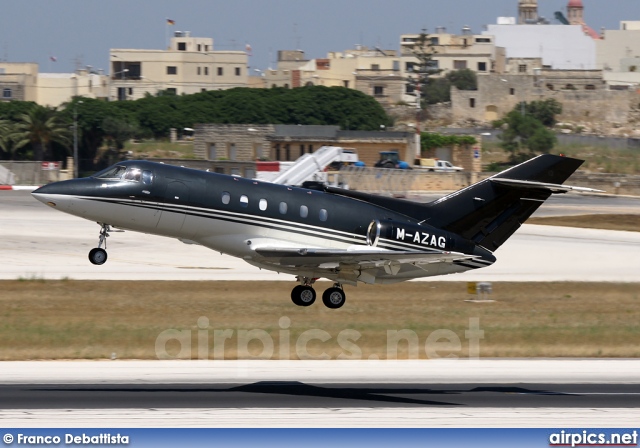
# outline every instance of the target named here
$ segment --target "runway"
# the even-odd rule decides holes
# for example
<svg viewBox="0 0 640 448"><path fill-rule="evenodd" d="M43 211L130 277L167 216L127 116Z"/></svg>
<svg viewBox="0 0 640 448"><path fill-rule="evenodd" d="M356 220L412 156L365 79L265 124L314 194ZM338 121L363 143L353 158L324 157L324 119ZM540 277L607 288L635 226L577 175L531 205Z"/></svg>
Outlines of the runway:
<svg viewBox="0 0 640 448"><path fill-rule="evenodd" d="M433 361L304 362L214 362L204 361L0 362L0 418L4 427L347 427L362 426L389 427L635 427L640 419L640 360L439 360ZM0 192L0 279L37 278L49 279L174 280L293 280L290 276L259 270L241 261L198 246L187 246L175 240L130 232L112 234L108 241L109 261L103 266L92 266L87 259L88 250L97 245L98 225L50 209L31 198L27 191ZM497 252L498 262L489 268L459 275L432 278L439 281L602 281L637 282L640 263L640 233L525 225ZM598 198L569 195L542 207L537 216L581 213L639 213L640 200L627 198Z"/></svg>
<svg viewBox="0 0 640 448"><path fill-rule="evenodd" d="M103 266L92 266L87 259L88 251L97 245L99 226L94 223L50 209L32 198L28 192L18 191L0 192L0 250L3 268L0 272L0 279L31 279L168 280L273 280L294 281L292 276L258 269L239 259L219 254L201 246L185 245L177 240L131 232L113 232L108 240L109 261ZM452 281L593 281L638 282L637 266L640 266L640 232L626 232L525 225L496 253L498 260L493 266L460 274L428 278L425 280ZM627 198L606 198L575 195L550 204L554 213L570 213L580 208L583 213L606 212L636 213L640 211L640 200ZM541 214L547 213L546 205L542 205Z"/></svg>
<svg viewBox="0 0 640 448"><path fill-rule="evenodd" d="M509 427L634 426L640 414L637 405L640 394L640 360L439 360L431 361L352 362L348 361L214 361L172 362L150 361L76 362L4 362L0 385L0 418L5 426L93 427L230 426L270 427L312 426L316 427L377 426L391 427L478 426Z"/></svg>

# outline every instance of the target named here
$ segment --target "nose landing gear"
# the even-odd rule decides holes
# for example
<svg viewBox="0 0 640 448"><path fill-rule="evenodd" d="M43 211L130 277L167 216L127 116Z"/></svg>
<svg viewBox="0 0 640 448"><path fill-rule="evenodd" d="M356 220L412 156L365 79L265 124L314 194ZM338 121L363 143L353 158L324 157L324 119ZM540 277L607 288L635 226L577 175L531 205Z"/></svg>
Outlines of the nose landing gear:
<svg viewBox="0 0 640 448"><path fill-rule="evenodd" d="M98 247L91 249L88 256L91 263L95 265L100 265L104 264L107 260L106 243L106 238L109 237L109 231L111 231L111 227L107 224L101 224L101 228ZM104 250L102 247L104 244Z"/></svg>

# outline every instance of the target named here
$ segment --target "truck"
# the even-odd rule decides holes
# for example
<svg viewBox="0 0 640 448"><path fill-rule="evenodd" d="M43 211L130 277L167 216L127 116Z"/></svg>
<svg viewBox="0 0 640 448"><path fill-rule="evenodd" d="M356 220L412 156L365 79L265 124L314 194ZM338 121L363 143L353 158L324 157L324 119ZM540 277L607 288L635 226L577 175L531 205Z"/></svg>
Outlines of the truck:
<svg viewBox="0 0 640 448"><path fill-rule="evenodd" d="M429 171L448 172L456 172L463 171L463 167L454 166L448 161L436 159L423 158L419 160L419 166L421 169L425 169Z"/></svg>
<svg viewBox="0 0 640 448"><path fill-rule="evenodd" d="M411 169L410 165L407 162L400 160L399 151L395 150L388 151L380 151L380 159L376 162L374 166L378 168L390 168L407 169Z"/></svg>

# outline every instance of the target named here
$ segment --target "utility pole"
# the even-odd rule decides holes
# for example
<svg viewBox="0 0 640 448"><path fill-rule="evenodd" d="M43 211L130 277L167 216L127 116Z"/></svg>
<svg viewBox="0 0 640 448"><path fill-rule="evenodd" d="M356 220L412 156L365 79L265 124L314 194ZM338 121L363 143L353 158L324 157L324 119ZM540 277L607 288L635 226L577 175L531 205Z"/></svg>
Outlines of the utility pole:
<svg viewBox="0 0 640 448"><path fill-rule="evenodd" d="M419 82L415 86L416 96L416 127L415 125L416 133L416 148L415 159L421 159L421 128L420 124L421 118L421 87Z"/></svg>
<svg viewBox="0 0 640 448"><path fill-rule="evenodd" d="M78 133L77 110L77 105L84 103L81 101L77 101L74 105L73 117L74 119L73 129L74 135L73 134L74 140L73 150L74 170L74 178L79 178L79 174L78 143Z"/></svg>

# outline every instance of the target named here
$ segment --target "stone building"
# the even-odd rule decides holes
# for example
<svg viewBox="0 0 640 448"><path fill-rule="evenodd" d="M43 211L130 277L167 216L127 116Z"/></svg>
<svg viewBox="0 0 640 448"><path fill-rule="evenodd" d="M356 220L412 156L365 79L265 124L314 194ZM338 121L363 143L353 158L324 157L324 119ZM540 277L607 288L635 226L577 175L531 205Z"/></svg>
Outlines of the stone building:
<svg viewBox="0 0 640 448"><path fill-rule="evenodd" d="M480 123L488 123L502 117L520 103L553 98L563 105L563 113L558 117L559 121L585 122L590 123L603 122L624 124L628 122L629 106L632 92L607 90L602 79L602 72L595 70L578 71L574 70L536 70L535 75L491 75L478 77L478 91L462 91L452 88L452 112L454 120L471 120Z"/></svg>
<svg viewBox="0 0 640 448"><path fill-rule="evenodd" d="M415 133L411 132L369 131L345 131L336 126L265 125L215 124L200 124L195 126L194 141L194 153L197 159L213 161L246 162L253 162L257 160L293 161L306 153L313 153L322 146L332 145L355 149L358 153L359 159L371 167L379 158L379 151L398 150L403 159L411 163L414 158Z"/></svg>
<svg viewBox="0 0 640 448"><path fill-rule="evenodd" d="M535 23L539 20L538 13L538 7L537 0L519 0L518 15L519 18L518 21L519 24L528 24Z"/></svg>

